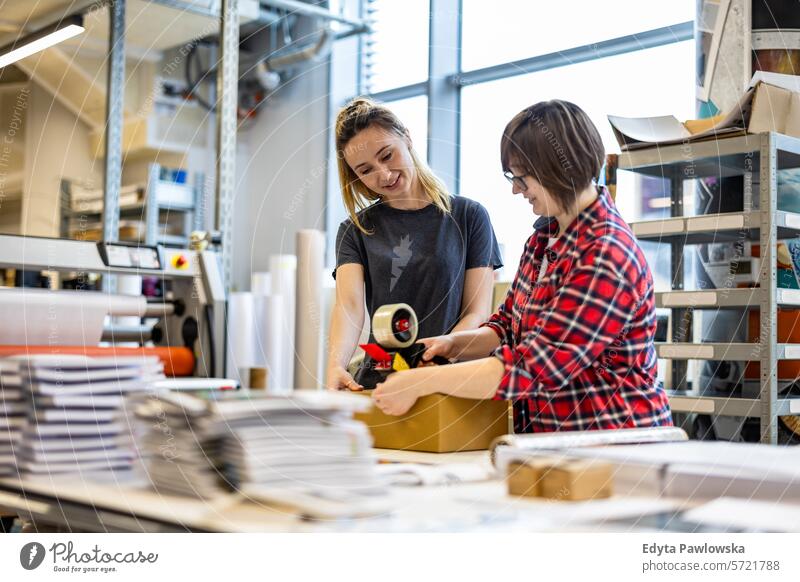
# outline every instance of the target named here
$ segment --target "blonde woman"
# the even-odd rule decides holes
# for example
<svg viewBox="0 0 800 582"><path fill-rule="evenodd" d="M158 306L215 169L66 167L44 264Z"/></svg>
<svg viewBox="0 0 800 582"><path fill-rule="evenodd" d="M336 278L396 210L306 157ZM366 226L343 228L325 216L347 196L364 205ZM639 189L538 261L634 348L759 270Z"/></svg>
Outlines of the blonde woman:
<svg viewBox="0 0 800 582"><path fill-rule="evenodd" d="M347 371L364 324L365 308L370 320L375 310L385 304L406 303L413 307L419 319L419 338L476 328L490 316L494 269L502 266L498 245L487 212L479 203L464 197L451 196L442 182L415 153L409 132L400 120L386 107L366 98L356 98L340 111L336 123L336 148L343 201L349 216L339 227L336 242L336 300L331 323L326 385L330 389L357 389L374 386L376 379L368 358L353 378Z"/></svg>

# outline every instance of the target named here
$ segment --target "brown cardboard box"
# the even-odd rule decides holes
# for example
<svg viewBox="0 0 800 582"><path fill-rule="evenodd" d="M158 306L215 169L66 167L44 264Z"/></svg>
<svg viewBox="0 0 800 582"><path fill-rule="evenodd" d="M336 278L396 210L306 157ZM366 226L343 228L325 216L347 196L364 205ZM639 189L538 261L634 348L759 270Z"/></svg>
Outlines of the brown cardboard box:
<svg viewBox="0 0 800 582"><path fill-rule="evenodd" d="M512 495L528 497L542 497L542 485L544 477L549 469L558 463L558 459L554 459L545 457L523 461L513 462L508 465L507 476L508 493Z"/></svg>
<svg viewBox="0 0 800 582"><path fill-rule="evenodd" d="M369 412L356 414L355 418L368 425L374 440L374 447L427 452L450 452L488 449L494 438L508 433L508 403L503 401L467 399L438 394L421 397L406 414L397 417L386 415L374 406ZM365 395L370 396L372 391L364 391Z"/></svg>
<svg viewBox="0 0 800 582"><path fill-rule="evenodd" d="M775 132L800 138L800 81L797 76L758 71L754 75L748 88L739 101L729 112L714 118L716 122L710 126L705 120L682 123L672 116L665 116L642 118L608 117L622 151L651 147L655 145L685 144L698 141L765 132Z"/></svg>
<svg viewBox="0 0 800 582"><path fill-rule="evenodd" d="M585 500L606 498L611 496L613 484L613 472L611 463L592 460L578 459L580 460L567 460L548 468L541 482L540 490L542 497L555 500Z"/></svg>
<svg viewBox="0 0 800 582"><path fill-rule="evenodd" d="M613 477L612 465L602 461L579 459L568 459L553 457L542 457L523 461L517 461L509 463L506 477L509 495L546 498L552 500L567 500L571 501L597 499L610 497L612 493Z"/></svg>
<svg viewBox="0 0 800 582"><path fill-rule="evenodd" d="M800 94L791 91L786 88L776 86L763 82L756 85L748 127L748 133L758 133L771 131L796 137L800 137Z"/></svg>

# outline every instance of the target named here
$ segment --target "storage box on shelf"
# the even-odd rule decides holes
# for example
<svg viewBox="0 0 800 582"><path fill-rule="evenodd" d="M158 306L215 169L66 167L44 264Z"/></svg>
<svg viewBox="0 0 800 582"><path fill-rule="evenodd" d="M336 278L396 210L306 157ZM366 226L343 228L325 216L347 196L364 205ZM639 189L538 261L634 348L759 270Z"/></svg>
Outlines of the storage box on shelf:
<svg viewBox="0 0 800 582"><path fill-rule="evenodd" d="M632 230L639 240L670 244L672 291L656 294L657 307L672 309L672 322L691 320L692 310L759 309L761 324L758 343L691 343L685 326L672 325L671 342L656 344L659 358L672 360L672 389L669 393L672 409L677 412L693 412L726 416L747 416L760 418L761 442L777 443L778 416L800 414L800 398L778 398L778 360L800 360L800 344L779 343L777 328L778 308L800 308L800 290L778 288L777 240L800 237L800 213L778 210L777 173L779 169L800 168L800 139L771 132L626 152L619 156L619 169L670 180L670 218L632 223ZM758 277L758 288L730 288L710 290L684 290L683 260L684 246L737 241L753 241L760 245L760 266ZM715 394L703 389L686 391L686 360L721 360L759 362L759 398L732 397L728 394ZM744 208L742 212L683 216L683 180L710 177L748 176L759 185L757 206L752 189L744 188Z"/></svg>

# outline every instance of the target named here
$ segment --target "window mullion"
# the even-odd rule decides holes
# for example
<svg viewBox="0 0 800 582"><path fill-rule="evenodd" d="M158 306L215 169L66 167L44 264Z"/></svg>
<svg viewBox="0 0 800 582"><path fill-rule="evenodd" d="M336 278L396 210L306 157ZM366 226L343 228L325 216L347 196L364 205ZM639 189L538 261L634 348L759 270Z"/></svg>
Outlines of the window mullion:
<svg viewBox="0 0 800 582"><path fill-rule="evenodd" d="M461 0L431 0L430 7L429 69L428 90L428 161L434 171L446 184L451 192L456 195L459 191L459 157L458 152L460 121L460 89L449 81L449 77L458 74L460 68Z"/></svg>

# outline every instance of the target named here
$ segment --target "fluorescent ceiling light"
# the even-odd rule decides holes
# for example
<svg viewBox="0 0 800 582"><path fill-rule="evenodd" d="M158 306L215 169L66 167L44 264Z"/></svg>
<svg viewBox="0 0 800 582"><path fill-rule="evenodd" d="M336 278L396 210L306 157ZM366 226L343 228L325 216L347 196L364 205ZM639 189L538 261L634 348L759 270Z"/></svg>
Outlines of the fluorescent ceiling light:
<svg viewBox="0 0 800 582"><path fill-rule="evenodd" d="M82 17L74 16L65 19L53 25L31 34L27 35L0 49L0 68L32 55L81 33L85 30L82 24Z"/></svg>

